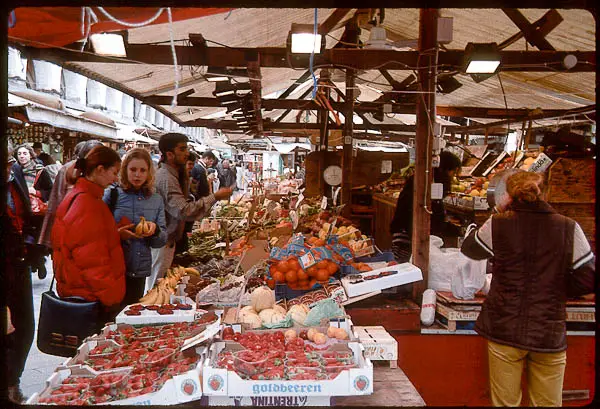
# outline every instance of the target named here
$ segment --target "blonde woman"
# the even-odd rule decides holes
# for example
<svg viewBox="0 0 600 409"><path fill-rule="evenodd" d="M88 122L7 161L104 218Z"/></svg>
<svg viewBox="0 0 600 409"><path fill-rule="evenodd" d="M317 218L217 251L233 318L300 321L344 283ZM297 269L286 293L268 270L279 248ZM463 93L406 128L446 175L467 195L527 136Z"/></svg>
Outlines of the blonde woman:
<svg viewBox="0 0 600 409"><path fill-rule="evenodd" d="M506 185L511 202L506 210L491 217L479 228L469 233L460 250L468 257L475 259L494 258L491 287L474 329L487 340L491 398L494 406L519 406L521 402L521 377L525 366L530 406L561 406L563 381L566 364L566 299L594 292L595 265L594 255L580 226L570 218L558 214L543 198L542 174L521 172L508 177Z"/></svg>
<svg viewBox="0 0 600 409"><path fill-rule="evenodd" d="M110 188L105 191L104 199L113 213L115 220L120 227L131 224L137 225L142 217L149 223L150 229L144 233L136 234L133 229L122 234L121 241L125 258L126 268L126 293L123 301L125 305L136 303L144 293L146 278L150 276L152 267L152 261L151 248L162 248L166 243L167 237L163 198L154 192L154 177L155 171L150 154L142 148L137 148L129 151L124 157L120 172L120 181L119 186Z"/></svg>

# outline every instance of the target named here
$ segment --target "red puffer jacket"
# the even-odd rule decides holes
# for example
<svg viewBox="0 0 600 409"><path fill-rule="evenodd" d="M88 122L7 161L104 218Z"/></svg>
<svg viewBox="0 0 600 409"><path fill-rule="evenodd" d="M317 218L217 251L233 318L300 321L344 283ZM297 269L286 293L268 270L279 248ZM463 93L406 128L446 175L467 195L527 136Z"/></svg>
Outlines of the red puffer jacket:
<svg viewBox="0 0 600 409"><path fill-rule="evenodd" d="M119 235L115 221L109 209L102 199L103 193L102 187L81 177L73 189L58 207L52 233L53 261L58 293L60 297L78 296L90 301L99 301L107 307L121 302L125 293L125 263Z"/></svg>

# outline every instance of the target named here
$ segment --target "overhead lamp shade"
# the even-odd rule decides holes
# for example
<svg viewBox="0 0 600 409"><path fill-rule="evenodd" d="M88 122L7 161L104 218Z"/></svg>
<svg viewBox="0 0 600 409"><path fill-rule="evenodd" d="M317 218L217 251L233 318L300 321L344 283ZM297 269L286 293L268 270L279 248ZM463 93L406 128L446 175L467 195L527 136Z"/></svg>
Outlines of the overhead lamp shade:
<svg viewBox="0 0 600 409"><path fill-rule="evenodd" d="M293 23L288 38L288 46L292 54L293 53L316 53L320 53L325 47L325 38L320 34L314 35L314 25L308 24L299 24ZM317 32L319 31L319 27L317 25Z"/></svg>
<svg viewBox="0 0 600 409"><path fill-rule="evenodd" d="M496 43L468 43L465 49L465 62L464 66L466 74L494 74L497 70L500 64L500 54Z"/></svg>
<svg viewBox="0 0 600 409"><path fill-rule="evenodd" d="M113 33L102 33L98 34L92 34L90 37L90 41L93 49L96 54L109 56L122 57L126 57L126 53L124 41L123 36L119 34Z"/></svg>
<svg viewBox="0 0 600 409"><path fill-rule="evenodd" d="M452 76L448 76L438 79L437 90L443 94L449 94L462 86L462 83Z"/></svg>

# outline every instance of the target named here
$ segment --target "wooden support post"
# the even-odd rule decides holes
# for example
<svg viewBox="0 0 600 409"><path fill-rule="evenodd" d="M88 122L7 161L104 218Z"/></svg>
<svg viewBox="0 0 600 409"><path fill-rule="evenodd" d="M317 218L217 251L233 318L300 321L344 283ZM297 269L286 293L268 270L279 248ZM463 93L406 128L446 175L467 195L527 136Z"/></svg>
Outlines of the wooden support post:
<svg viewBox="0 0 600 409"><path fill-rule="evenodd" d="M416 126L416 137L412 236L412 263L421 269L424 280L413 284L413 298L420 303L423 291L427 288L428 277L429 257L430 213L431 196L430 189L432 180L431 153L433 142L433 126L436 116L435 98L437 66L437 21L439 14L439 9L420 9L419 32L419 52L423 53L419 61L418 73L421 95L417 97Z"/></svg>
<svg viewBox="0 0 600 409"><path fill-rule="evenodd" d="M347 208L350 208L351 201L352 181L352 159L353 145L352 141L353 129L354 97L355 75L355 71L351 69L346 69L346 93L345 97L346 103L346 109L344 113L343 154L342 167L342 203L347 205Z"/></svg>

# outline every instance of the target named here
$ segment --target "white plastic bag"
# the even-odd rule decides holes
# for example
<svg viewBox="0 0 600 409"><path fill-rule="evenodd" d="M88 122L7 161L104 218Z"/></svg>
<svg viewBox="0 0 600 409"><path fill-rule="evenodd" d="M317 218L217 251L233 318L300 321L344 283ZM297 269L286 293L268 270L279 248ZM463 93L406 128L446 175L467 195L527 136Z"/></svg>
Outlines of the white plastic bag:
<svg viewBox="0 0 600 409"><path fill-rule="evenodd" d="M487 260L474 260L467 257L460 253L458 253L462 261L459 265L457 273L452 276L451 283L451 287L454 297L461 299L473 299L476 292L482 289L486 283L486 272Z"/></svg>
<svg viewBox="0 0 600 409"><path fill-rule="evenodd" d="M447 292L451 291L451 281L453 276L457 274L460 265L463 261L460 256L459 249L440 249L430 243L429 268L427 287L436 291L443 291Z"/></svg>

